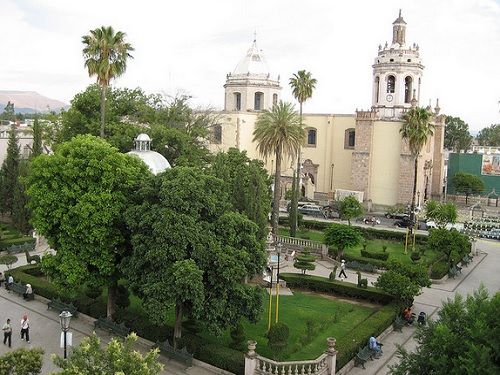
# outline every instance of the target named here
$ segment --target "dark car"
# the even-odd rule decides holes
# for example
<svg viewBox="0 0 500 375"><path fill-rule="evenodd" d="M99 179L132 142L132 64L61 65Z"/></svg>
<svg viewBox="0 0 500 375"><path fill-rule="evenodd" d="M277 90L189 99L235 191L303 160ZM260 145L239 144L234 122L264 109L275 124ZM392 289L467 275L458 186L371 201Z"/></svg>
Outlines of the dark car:
<svg viewBox="0 0 500 375"><path fill-rule="evenodd" d="M394 224L396 226L402 228L406 228L411 227L413 223L412 220L410 220L409 216L405 217L402 217L402 218L395 221Z"/></svg>
<svg viewBox="0 0 500 375"><path fill-rule="evenodd" d="M394 219L401 220L407 218L405 219L409 219L410 215L407 213L401 213L393 212L395 213L387 212L384 216L389 219Z"/></svg>

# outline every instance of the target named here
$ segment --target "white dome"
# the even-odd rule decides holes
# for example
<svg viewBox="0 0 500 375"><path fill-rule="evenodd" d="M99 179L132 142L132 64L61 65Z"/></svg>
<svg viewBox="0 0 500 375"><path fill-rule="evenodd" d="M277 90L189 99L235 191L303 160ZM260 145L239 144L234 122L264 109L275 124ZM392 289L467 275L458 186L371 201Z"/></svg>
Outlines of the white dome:
<svg viewBox="0 0 500 375"><path fill-rule="evenodd" d="M143 133L139 134L135 140L138 141L149 141L150 143L151 139L147 134Z"/></svg>
<svg viewBox="0 0 500 375"><path fill-rule="evenodd" d="M256 40L254 40L252 45L248 51L243 59L239 62L234 71L232 75L269 75L270 73L268 66L262 51L258 49L256 44Z"/></svg>
<svg viewBox="0 0 500 375"><path fill-rule="evenodd" d="M156 175L166 170L171 168L171 166L167 159L164 156L157 152L149 150L147 151L141 151L133 150L127 153L130 155L134 155L140 158L149 168L152 173Z"/></svg>

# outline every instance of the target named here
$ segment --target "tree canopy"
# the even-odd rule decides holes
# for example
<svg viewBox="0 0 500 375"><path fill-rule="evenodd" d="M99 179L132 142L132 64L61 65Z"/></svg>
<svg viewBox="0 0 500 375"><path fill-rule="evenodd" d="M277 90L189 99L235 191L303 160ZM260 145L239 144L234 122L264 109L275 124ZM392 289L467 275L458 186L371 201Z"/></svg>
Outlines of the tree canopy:
<svg viewBox="0 0 500 375"><path fill-rule="evenodd" d="M500 318L498 312L500 308L500 293L496 293L493 297L489 297L488 293L483 285L477 291L465 298L459 294L455 294L454 298L445 302L439 312L436 320L428 320L428 324L417 331L416 339L419 344L415 350L409 351L399 346L398 353L400 363L391 367L390 374L395 375L407 375L445 374L458 375L477 374L492 375L500 373L500 350L498 337L500 337Z"/></svg>
<svg viewBox="0 0 500 375"><path fill-rule="evenodd" d="M350 220L357 217L361 216L364 212L363 208L361 204L356 197L352 196L348 196L343 199L340 203L340 214L341 218L348 220L349 225L351 224Z"/></svg>
<svg viewBox="0 0 500 375"><path fill-rule="evenodd" d="M471 251L471 244L469 239L466 235L462 234L455 230L449 230L442 228L433 229L429 234L427 244L429 248L444 256L447 262L451 265L455 264L461 260L466 255Z"/></svg>
<svg viewBox="0 0 500 375"><path fill-rule="evenodd" d="M158 361L159 351L158 349L148 351L145 355L134 349L134 344L137 340L137 336L134 332L128 336L122 341L114 338L103 348L99 337L95 333L89 337L85 337L79 345L73 349L71 355L66 359L56 356L53 362L62 370L52 373L52 375L91 375L95 374L104 375L157 375L162 371L164 366Z"/></svg>
<svg viewBox="0 0 500 375"><path fill-rule="evenodd" d="M163 323L174 305L176 318L174 338L181 338L181 324L183 316L197 319L215 334L243 317L255 322L261 310L262 293L259 288L242 284L243 280L260 272L265 263L264 241L258 239L258 226L244 215L234 211L223 181L199 169L186 167L176 167L149 179L138 192L138 202L127 210L126 219L132 233L133 254L125 262L123 268L127 278L143 301L143 307L154 322Z"/></svg>
<svg viewBox="0 0 500 375"><path fill-rule="evenodd" d="M12 213L15 205L13 192L18 188L19 181L20 149L17 138L15 125L12 125L9 134L9 139L8 141L6 158L3 162L0 172L0 194L1 198L0 203L0 207L2 212Z"/></svg>
<svg viewBox="0 0 500 375"><path fill-rule="evenodd" d="M11 375L35 375L40 374L43 363L43 350L40 348L27 349L21 348L6 353L0 357L0 374Z"/></svg>
<svg viewBox="0 0 500 375"><path fill-rule="evenodd" d="M69 286L76 287L90 282L99 285L111 285L117 278L117 266L126 252L128 235L124 220L124 213L131 203L138 187L139 181L150 174L145 164L137 158L123 154L101 139L87 135L77 137L57 147L53 155L41 155L33 160L27 180L27 190L33 223L38 232L47 238L49 244L57 253L53 256L48 255L43 257L42 266L55 283L62 287ZM112 296L110 291L109 295L108 314L112 313Z"/></svg>
<svg viewBox="0 0 500 375"><path fill-rule="evenodd" d="M427 218L434 221L438 227L445 227L449 223L455 223L457 218L457 208L455 204L451 202L447 203L442 203L432 200L428 200L426 203L426 214Z"/></svg>
<svg viewBox="0 0 500 375"><path fill-rule="evenodd" d="M445 121L445 126L444 147L449 150L456 152L460 152L460 150L468 150L472 142L473 138L470 133L468 124L458 117L446 116Z"/></svg>
<svg viewBox="0 0 500 375"><path fill-rule="evenodd" d="M484 189L485 185L483 180L479 177L475 175L469 173L461 172L457 172L452 178L452 183L456 193L463 193L466 197L466 203L468 202L468 198L470 195L474 195L482 193Z"/></svg>
<svg viewBox="0 0 500 375"><path fill-rule="evenodd" d="M500 124L493 124L488 127L484 128L477 134L476 138L479 144L483 146L491 146L496 147L500 146Z"/></svg>
<svg viewBox="0 0 500 375"><path fill-rule="evenodd" d="M344 249L350 247L355 246L361 242L362 238L361 234L358 229L350 226L341 224L333 223L328 227L325 231L324 241L326 245L331 246L335 246L338 250L337 256L340 258L342 257Z"/></svg>

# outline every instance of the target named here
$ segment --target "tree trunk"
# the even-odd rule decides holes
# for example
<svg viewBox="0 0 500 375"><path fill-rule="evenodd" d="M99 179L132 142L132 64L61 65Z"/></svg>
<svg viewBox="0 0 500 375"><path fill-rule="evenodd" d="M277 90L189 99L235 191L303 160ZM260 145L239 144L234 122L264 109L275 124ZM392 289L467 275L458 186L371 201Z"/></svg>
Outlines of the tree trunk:
<svg viewBox="0 0 500 375"><path fill-rule="evenodd" d="M103 138L105 137L104 129L105 125L105 114L106 96L107 86L105 83L101 88L101 120L100 133L100 137Z"/></svg>
<svg viewBox="0 0 500 375"><path fill-rule="evenodd" d="M289 216L290 234L291 237L295 237L296 235L298 225L297 215L298 217L298 203L296 191L297 188L296 183L296 173L294 169L293 173L292 190L292 196L291 200Z"/></svg>
<svg viewBox="0 0 500 375"><path fill-rule="evenodd" d="M411 205L410 219L413 224L415 224L415 199L417 186L417 182L418 162L418 154L415 158L414 163L414 176L413 187ZM410 228L410 236L413 232L413 225L411 225Z"/></svg>
<svg viewBox="0 0 500 375"><path fill-rule="evenodd" d="M177 303L175 307L175 316L174 337L174 349L178 348L177 347L177 340L181 339L182 331L182 324L183 312L182 303Z"/></svg>
<svg viewBox="0 0 500 375"><path fill-rule="evenodd" d="M108 287L108 291L107 310L107 318L112 319L116 309L115 308L115 301L116 295L117 283L114 279Z"/></svg>
<svg viewBox="0 0 500 375"><path fill-rule="evenodd" d="M298 226L298 203L300 192L301 186L300 188L301 165L301 150L299 146L297 156L296 176L295 177L293 194L294 200L292 200L292 206L294 203L294 216L291 218L293 227L291 225L291 232L294 231L294 235L291 236L294 237ZM302 102L299 102L299 114L300 124L302 127Z"/></svg>
<svg viewBox="0 0 500 375"><path fill-rule="evenodd" d="M273 207L272 220L272 231L274 235L278 234L279 209L279 204L281 192L280 190L281 170L281 150L277 149L275 153L276 157L275 175L274 188Z"/></svg>

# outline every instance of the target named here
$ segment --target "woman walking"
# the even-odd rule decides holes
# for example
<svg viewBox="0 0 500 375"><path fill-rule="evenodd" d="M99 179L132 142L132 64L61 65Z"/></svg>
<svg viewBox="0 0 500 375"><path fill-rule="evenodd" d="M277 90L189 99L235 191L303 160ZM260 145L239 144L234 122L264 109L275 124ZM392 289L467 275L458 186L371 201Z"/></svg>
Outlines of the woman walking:
<svg viewBox="0 0 500 375"><path fill-rule="evenodd" d="M28 343L30 342L29 337L29 323L28 316L25 314L22 319L21 322L21 340L24 340L24 337L26 337L27 344Z"/></svg>

